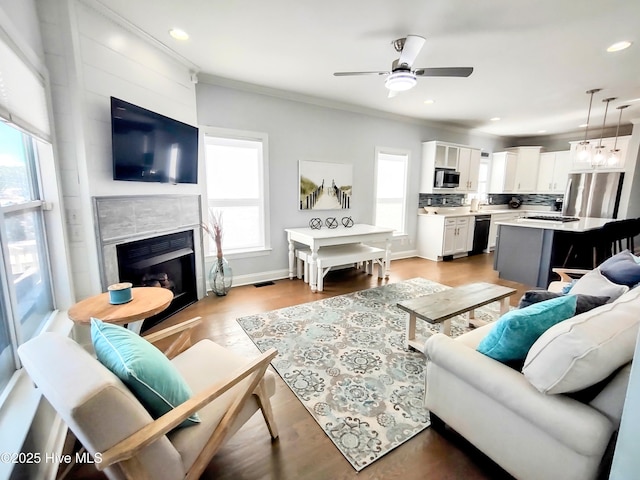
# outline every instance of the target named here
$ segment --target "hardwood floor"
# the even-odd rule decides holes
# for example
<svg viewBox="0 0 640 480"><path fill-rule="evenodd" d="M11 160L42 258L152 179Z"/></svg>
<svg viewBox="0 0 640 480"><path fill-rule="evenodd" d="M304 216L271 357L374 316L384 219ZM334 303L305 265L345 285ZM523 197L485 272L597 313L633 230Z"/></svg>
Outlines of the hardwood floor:
<svg viewBox="0 0 640 480"><path fill-rule="evenodd" d="M308 480L325 479L421 479L425 478L474 480L510 478L490 461L451 432L440 433L430 427L358 473L349 464L281 379L277 376L277 391L271 402L280 433L279 439L272 442L262 416L258 413L229 441L213 459L202 478L244 480L267 479ZM417 277L422 277L450 286L455 286L476 281L485 281L516 288L519 292L511 298L512 305L516 305L521 295L531 287L499 279L492 266L493 255L483 254L447 262L436 262L415 258L392 261L389 280L382 280L351 269L332 272L325 278L325 291L313 294L302 280L280 280L271 285L260 287L251 286L234 287L226 297L209 296L173 316L155 329L198 316L203 316L203 324L196 333L197 338L209 338L242 354L253 356L259 352L237 323L236 318ZM67 478L90 479L105 478L91 467L79 466Z"/></svg>

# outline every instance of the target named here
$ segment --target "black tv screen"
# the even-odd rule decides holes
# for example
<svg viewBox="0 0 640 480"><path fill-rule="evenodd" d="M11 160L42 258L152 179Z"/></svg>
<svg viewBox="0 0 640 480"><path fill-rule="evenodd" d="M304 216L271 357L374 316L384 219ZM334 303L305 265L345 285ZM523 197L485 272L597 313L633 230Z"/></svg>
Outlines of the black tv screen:
<svg viewBox="0 0 640 480"><path fill-rule="evenodd" d="M198 145L198 129L192 126L113 97L111 97L111 111L113 166L113 180L176 183L197 183Z"/></svg>

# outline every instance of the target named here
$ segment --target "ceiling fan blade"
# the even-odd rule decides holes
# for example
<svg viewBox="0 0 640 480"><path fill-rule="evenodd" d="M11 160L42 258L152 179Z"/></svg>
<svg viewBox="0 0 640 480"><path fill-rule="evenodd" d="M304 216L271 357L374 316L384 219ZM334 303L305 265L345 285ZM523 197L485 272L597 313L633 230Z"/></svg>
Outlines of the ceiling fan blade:
<svg viewBox="0 0 640 480"><path fill-rule="evenodd" d="M370 71L366 72L334 72L333 76L346 76L365 75L387 75L391 72L387 71Z"/></svg>
<svg viewBox="0 0 640 480"><path fill-rule="evenodd" d="M406 64L410 68L417 57L423 46L425 42L425 38L415 35L407 35L405 42L398 60L398 65Z"/></svg>
<svg viewBox="0 0 640 480"><path fill-rule="evenodd" d="M436 68L416 68L413 72L416 76L431 77L466 77L470 76L473 71L473 67L438 67Z"/></svg>

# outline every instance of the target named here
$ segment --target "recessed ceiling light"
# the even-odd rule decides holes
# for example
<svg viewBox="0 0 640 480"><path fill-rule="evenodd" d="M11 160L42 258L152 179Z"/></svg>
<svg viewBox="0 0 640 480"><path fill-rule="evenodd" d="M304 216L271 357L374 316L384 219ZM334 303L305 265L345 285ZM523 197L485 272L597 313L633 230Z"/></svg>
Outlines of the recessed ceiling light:
<svg viewBox="0 0 640 480"><path fill-rule="evenodd" d="M632 42L628 41L621 41L613 44L607 48L607 52L615 52L623 50L631 46Z"/></svg>
<svg viewBox="0 0 640 480"><path fill-rule="evenodd" d="M546 130L542 129L544 130L538 130L537 134L538 133L546 133Z"/></svg>
<svg viewBox="0 0 640 480"><path fill-rule="evenodd" d="M434 100L430 99L428 99L424 101L424 104L431 105L429 104L434 104Z"/></svg>
<svg viewBox="0 0 640 480"><path fill-rule="evenodd" d="M179 40L186 40L190 37L189 36L186 32L180 29L174 28L169 31L169 33L174 39Z"/></svg>
<svg viewBox="0 0 640 480"><path fill-rule="evenodd" d="M502 118L498 117L494 117L489 120L491 121L498 121Z"/></svg>
<svg viewBox="0 0 640 480"><path fill-rule="evenodd" d="M581 124L577 127L579 128L583 128L587 127L587 126L586 122L585 124Z"/></svg>

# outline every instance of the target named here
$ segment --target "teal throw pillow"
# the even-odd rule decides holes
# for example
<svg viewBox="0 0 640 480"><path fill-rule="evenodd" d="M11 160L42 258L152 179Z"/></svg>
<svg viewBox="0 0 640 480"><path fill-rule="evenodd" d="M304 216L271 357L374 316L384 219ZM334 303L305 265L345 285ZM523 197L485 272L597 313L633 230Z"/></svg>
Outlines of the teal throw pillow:
<svg viewBox="0 0 640 480"><path fill-rule="evenodd" d="M536 303L521 309L512 310L501 317L477 347L477 351L503 363L524 359L532 345L550 327L562 321L572 317L575 313L577 302L576 295L567 295Z"/></svg>
<svg viewBox="0 0 640 480"><path fill-rule="evenodd" d="M192 395L192 391L175 367L165 355L153 345L135 333L121 326L110 324L91 318L91 338L98 360L123 381L154 418L158 418L189 399ZM183 422L180 426L184 427L200 423L199 415L195 414Z"/></svg>

